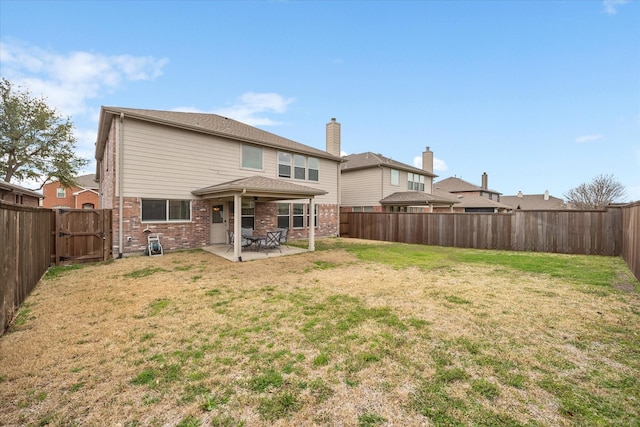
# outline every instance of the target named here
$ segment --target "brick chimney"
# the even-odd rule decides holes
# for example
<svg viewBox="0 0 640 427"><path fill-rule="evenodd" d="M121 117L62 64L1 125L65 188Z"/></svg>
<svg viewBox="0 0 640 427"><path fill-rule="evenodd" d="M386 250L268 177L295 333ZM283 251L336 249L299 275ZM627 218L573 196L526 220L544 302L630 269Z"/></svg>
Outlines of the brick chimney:
<svg viewBox="0 0 640 427"><path fill-rule="evenodd" d="M488 176L486 172L485 171L482 175L482 188L486 190L488 189Z"/></svg>
<svg viewBox="0 0 640 427"><path fill-rule="evenodd" d="M432 150L431 152L429 146L427 146L425 151L422 154L422 169L427 172L433 173L433 160L434 158Z"/></svg>
<svg viewBox="0 0 640 427"><path fill-rule="evenodd" d="M340 123L336 122L336 118L331 118L331 122L327 123L326 128L326 150L328 153L338 157L340 157L341 149L341 127Z"/></svg>

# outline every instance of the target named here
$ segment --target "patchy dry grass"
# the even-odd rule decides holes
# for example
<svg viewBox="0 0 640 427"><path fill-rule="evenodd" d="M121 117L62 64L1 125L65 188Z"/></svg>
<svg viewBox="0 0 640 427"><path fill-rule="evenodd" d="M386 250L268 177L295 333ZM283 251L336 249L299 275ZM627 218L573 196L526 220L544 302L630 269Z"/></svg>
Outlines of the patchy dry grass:
<svg viewBox="0 0 640 427"><path fill-rule="evenodd" d="M493 425L639 425L640 419L640 301L638 284L619 259L460 250L333 239L318 241L318 252L234 264L202 251L177 252L158 257L133 257L106 264L56 271L46 276L26 302L21 318L0 340L0 425L158 425L199 426L344 425L348 426Z"/></svg>

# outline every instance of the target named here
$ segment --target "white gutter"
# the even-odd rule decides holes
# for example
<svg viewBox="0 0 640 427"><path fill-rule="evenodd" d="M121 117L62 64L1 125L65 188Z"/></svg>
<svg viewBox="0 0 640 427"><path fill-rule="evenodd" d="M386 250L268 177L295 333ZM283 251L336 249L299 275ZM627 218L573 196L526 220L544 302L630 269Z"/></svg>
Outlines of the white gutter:
<svg viewBox="0 0 640 427"><path fill-rule="evenodd" d="M124 113L120 112L120 122L116 122L118 126L117 138L117 142L116 146L118 151L116 171L117 171L117 182L119 202L118 211L119 209L118 220L119 227L118 236L118 247L119 251L118 258L122 258L123 254L123 206L124 202L123 191L123 169L122 171L123 163L123 131Z"/></svg>

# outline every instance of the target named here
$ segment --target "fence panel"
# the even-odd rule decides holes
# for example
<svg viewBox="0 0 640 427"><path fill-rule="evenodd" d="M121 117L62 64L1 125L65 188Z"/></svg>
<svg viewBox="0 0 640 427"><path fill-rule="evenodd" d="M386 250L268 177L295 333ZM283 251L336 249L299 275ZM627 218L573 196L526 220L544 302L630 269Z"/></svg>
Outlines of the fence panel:
<svg viewBox="0 0 640 427"><path fill-rule="evenodd" d="M343 213L343 223L349 231L349 237L377 240L468 248L510 250L575 254L620 255L622 244L622 214L620 209L614 208L601 211L520 211L511 214L469 213L405 213L371 212L365 213L355 212ZM627 222L638 221L634 215Z"/></svg>
<svg viewBox="0 0 640 427"><path fill-rule="evenodd" d="M51 259L51 214L51 210L5 204L0 202L0 260L1 264L0 289L0 335L2 334L15 314L18 306L23 302L49 267Z"/></svg>
<svg viewBox="0 0 640 427"><path fill-rule="evenodd" d="M640 202L627 206L621 208L622 247L621 251L621 255L637 279L640 280Z"/></svg>

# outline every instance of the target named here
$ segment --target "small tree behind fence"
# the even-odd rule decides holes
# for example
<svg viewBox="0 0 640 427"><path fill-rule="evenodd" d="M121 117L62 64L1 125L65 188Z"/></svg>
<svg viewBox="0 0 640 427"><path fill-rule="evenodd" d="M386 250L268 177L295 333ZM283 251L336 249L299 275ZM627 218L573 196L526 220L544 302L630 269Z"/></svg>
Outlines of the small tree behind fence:
<svg viewBox="0 0 640 427"><path fill-rule="evenodd" d="M0 202L0 336L15 314L18 306L23 302L36 285L51 263L53 219L51 210L11 205Z"/></svg>

